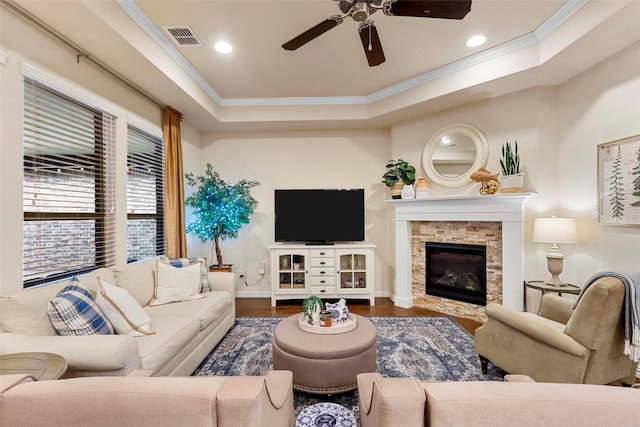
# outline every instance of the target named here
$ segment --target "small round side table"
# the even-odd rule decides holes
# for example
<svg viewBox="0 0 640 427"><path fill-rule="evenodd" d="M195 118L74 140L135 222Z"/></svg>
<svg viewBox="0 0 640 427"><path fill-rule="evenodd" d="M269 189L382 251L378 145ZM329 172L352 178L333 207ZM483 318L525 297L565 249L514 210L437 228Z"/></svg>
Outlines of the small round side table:
<svg viewBox="0 0 640 427"><path fill-rule="evenodd" d="M38 380L54 380L59 378L66 372L68 365L66 360L61 356L57 354L41 352L27 352L25 353L17 353L0 355L0 375L17 374L27 374Z"/></svg>
<svg viewBox="0 0 640 427"><path fill-rule="evenodd" d="M524 303L525 310L527 309L526 288L534 289L541 291L541 299L547 293L556 293L560 296L563 294L570 294L577 295L581 292L581 288L577 286L572 284L558 285L548 284L543 281L525 281L524 284L525 284Z"/></svg>

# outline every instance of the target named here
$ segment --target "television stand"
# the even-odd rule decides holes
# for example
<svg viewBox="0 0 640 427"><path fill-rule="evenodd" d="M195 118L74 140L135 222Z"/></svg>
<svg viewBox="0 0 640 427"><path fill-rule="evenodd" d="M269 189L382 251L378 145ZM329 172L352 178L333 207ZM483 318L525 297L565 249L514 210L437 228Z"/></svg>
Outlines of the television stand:
<svg viewBox="0 0 640 427"><path fill-rule="evenodd" d="M376 245L364 242L350 243L331 243L308 242L304 243L279 243L269 246L271 254L271 306L275 308L277 300L303 299L311 295L318 295L324 302L335 301L341 298L350 299L368 299L371 306L375 305L374 257Z"/></svg>

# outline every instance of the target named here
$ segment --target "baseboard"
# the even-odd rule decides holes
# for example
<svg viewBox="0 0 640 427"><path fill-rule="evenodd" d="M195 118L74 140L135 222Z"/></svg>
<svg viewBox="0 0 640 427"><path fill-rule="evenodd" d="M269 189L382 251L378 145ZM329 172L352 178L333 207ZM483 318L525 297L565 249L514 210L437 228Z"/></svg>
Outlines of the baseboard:
<svg viewBox="0 0 640 427"><path fill-rule="evenodd" d="M271 298L271 291L236 291L236 298ZM390 292L386 291L376 292L375 295L376 298L380 297L381 298L390 298L391 296ZM299 298L303 300L303 297Z"/></svg>
<svg viewBox="0 0 640 427"><path fill-rule="evenodd" d="M236 291L236 295L235 293L236 298L270 298L271 296L271 292L269 291Z"/></svg>

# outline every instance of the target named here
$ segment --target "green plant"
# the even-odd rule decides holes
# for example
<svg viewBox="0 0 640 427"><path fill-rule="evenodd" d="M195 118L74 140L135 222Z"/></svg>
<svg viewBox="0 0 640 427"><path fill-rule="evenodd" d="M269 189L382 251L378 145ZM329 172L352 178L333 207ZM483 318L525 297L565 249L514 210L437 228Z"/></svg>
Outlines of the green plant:
<svg viewBox="0 0 640 427"><path fill-rule="evenodd" d="M503 175L513 175L517 174L521 172L520 160L517 141L514 141L514 145L512 149L511 143L507 141L502 147L502 156L500 160L501 170Z"/></svg>
<svg viewBox="0 0 640 427"><path fill-rule="evenodd" d="M396 160L389 160L386 166L387 170L383 176L383 182L387 187L391 187L395 184L401 182L407 185L412 185L415 181L415 175L416 171L414 167L402 159Z"/></svg>
<svg viewBox="0 0 640 427"><path fill-rule="evenodd" d="M197 235L202 242L213 241L212 248L215 252L218 266L223 266L223 261L220 246L220 240L236 238L241 227L248 223L258 203L251 195L250 188L259 185L259 181L241 180L235 184L223 180L217 171L214 171L211 164L207 164L206 170L203 175L196 176L191 173L185 174L187 184L195 188L194 193L185 199L185 205L194 208L194 213L196 220L187 226L186 231Z"/></svg>
<svg viewBox="0 0 640 427"><path fill-rule="evenodd" d="M317 308L318 312L322 311L323 306L322 301L317 295L311 295L303 300L303 312L309 324L313 324L313 319L312 315Z"/></svg>

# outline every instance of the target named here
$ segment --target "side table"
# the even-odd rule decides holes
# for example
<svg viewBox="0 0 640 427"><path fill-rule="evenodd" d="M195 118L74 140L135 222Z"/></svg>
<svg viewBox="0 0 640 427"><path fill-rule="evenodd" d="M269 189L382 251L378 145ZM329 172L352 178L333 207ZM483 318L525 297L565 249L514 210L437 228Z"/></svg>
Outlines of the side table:
<svg viewBox="0 0 640 427"><path fill-rule="evenodd" d="M541 291L541 299L547 293L556 293L560 296L563 294L570 294L577 295L581 292L581 288L577 286L572 284L560 285L556 285L548 284L543 281L525 281L524 283L525 287L524 298L525 299L524 304L525 310L527 309L526 288L534 289Z"/></svg>
<svg viewBox="0 0 640 427"><path fill-rule="evenodd" d="M68 365L66 360L61 356L57 354L40 352L28 352L26 353L17 353L0 355L0 375L21 374L27 374L38 380L54 380L59 378L66 372Z"/></svg>

